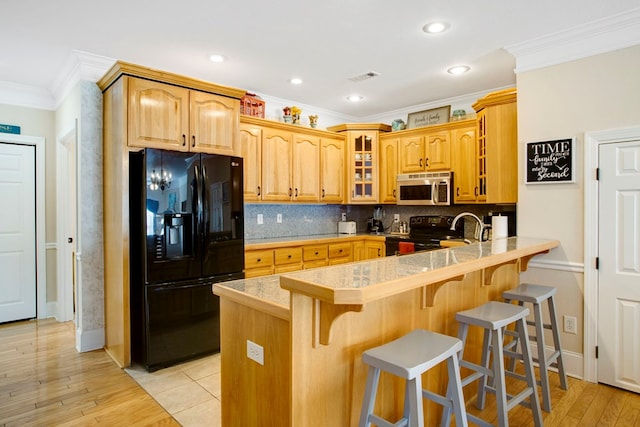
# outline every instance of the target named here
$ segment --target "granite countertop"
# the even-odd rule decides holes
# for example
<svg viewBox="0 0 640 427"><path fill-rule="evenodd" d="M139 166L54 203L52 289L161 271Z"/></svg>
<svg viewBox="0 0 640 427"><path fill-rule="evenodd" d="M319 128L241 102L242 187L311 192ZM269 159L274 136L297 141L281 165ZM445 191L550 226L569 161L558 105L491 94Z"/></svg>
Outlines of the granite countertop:
<svg viewBox="0 0 640 427"><path fill-rule="evenodd" d="M466 273L510 262L519 258L545 252L559 245L557 240L520 237L508 238L456 247L350 263L261 277L219 283L214 285L214 292L219 295L232 296L240 301L244 296L255 304L264 303L270 308L277 307L282 318L289 310L289 289L337 304L362 304L372 300L433 283L449 280Z"/></svg>

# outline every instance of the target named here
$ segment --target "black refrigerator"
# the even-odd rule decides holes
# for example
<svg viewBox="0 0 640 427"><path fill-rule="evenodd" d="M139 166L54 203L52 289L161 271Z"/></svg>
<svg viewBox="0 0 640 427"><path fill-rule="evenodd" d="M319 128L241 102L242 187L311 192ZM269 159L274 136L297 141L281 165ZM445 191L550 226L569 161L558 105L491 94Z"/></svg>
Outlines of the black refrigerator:
<svg viewBox="0 0 640 427"><path fill-rule="evenodd" d="M132 362L142 364L149 372L190 359L217 352L220 348L219 298L211 292L213 283L243 278L244 260L243 175L243 158L221 155L178 152L154 149L129 153L130 198L130 301Z"/></svg>

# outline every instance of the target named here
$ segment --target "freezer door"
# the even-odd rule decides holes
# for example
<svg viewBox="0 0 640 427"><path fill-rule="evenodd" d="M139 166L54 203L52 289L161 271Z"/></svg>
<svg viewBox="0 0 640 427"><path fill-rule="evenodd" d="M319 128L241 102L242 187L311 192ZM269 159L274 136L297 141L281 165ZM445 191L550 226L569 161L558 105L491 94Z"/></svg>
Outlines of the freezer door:
<svg viewBox="0 0 640 427"><path fill-rule="evenodd" d="M145 286L145 295L146 331L145 336L146 348L143 363L147 369L151 371L189 359L219 351L220 347L219 316L219 297L213 294L211 282L188 284L149 285Z"/></svg>

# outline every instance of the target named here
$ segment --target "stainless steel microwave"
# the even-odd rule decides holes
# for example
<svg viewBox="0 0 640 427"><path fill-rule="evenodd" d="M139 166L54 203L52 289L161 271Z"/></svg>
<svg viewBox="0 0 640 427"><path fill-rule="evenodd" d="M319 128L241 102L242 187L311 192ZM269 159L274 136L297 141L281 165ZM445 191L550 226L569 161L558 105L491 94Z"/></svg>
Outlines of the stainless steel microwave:
<svg viewBox="0 0 640 427"><path fill-rule="evenodd" d="M453 175L452 172L434 172L430 173L398 174L397 178L397 205L448 205L452 204Z"/></svg>

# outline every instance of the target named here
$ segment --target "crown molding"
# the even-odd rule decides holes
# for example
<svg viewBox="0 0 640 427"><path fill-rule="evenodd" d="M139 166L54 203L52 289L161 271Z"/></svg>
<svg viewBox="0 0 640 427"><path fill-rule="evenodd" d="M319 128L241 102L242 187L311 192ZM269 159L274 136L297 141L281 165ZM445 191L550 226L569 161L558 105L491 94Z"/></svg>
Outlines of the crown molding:
<svg viewBox="0 0 640 427"><path fill-rule="evenodd" d="M83 80L97 82L117 60L77 50L73 50L65 64L54 80L50 88L45 88L0 81L0 104L4 104L46 110L56 110L79 81Z"/></svg>
<svg viewBox="0 0 640 427"><path fill-rule="evenodd" d="M55 110L55 101L53 96L50 91L44 88L3 81L0 81L0 104L4 104L22 107L47 110Z"/></svg>
<svg viewBox="0 0 640 427"><path fill-rule="evenodd" d="M504 48L516 58L516 73L525 72L584 58L640 44L640 7L636 9L587 23L525 42L508 46Z"/></svg>
<svg viewBox="0 0 640 427"><path fill-rule="evenodd" d="M71 54L52 84L51 91L55 100L55 107L58 108L65 98L78 82L82 80L96 82L112 67L116 60L114 59L77 50L72 50Z"/></svg>

